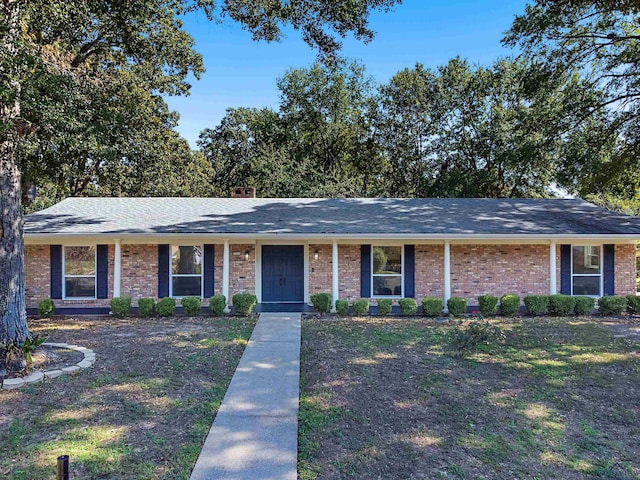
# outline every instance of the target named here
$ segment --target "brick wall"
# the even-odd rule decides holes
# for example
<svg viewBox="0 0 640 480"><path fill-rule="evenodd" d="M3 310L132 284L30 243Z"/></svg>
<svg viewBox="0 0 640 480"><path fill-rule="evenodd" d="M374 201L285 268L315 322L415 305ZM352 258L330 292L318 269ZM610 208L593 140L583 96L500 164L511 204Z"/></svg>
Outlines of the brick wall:
<svg viewBox="0 0 640 480"><path fill-rule="evenodd" d="M255 293L255 245L247 244L232 244L230 247L230 274L229 297L228 302L231 303L231 297L236 293ZM220 246L220 262L223 262L223 246ZM249 250L249 259L245 261L245 252ZM222 278L220 278L220 290L222 287ZM218 251L216 248L216 258Z"/></svg>
<svg viewBox="0 0 640 480"><path fill-rule="evenodd" d="M415 296L418 301L427 296L444 297L444 245L415 245Z"/></svg>
<svg viewBox="0 0 640 480"><path fill-rule="evenodd" d="M24 250L25 295L27 308L37 307L38 302L43 299L50 297L50 249L49 245L25 245Z"/></svg>
<svg viewBox="0 0 640 480"><path fill-rule="evenodd" d="M361 249L360 245L338 245L338 251L339 261L338 265L339 269L339 298L351 301L356 300L360 298L360 267Z"/></svg>
<svg viewBox="0 0 640 480"><path fill-rule="evenodd" d="M617 244L615 247L615 295L627 295L636 293L636 244Z"/></svg>
<svg viewBox="0 0 640 480"><path fill-rule="evenodd" d="M323 245L310 244L308 261L309 267L309 294L312 295L318 293L330 293L332 289L332 245L322 244ZM314 260L314 254L317 249L319 256L318 260ZM339 269L341 269L340 258L339 259Z"/></svg>
<svg viewBox="0 0 640 480"><path fill-rule="evenodd" d="M158 245L146 244L148 245L121 245L122 256L121 265L121 296L128 296L132 298L133 305L137 306L137 300L140 298L158 298ZM113 268L110 264L110 275L112 275Z"/></svg>

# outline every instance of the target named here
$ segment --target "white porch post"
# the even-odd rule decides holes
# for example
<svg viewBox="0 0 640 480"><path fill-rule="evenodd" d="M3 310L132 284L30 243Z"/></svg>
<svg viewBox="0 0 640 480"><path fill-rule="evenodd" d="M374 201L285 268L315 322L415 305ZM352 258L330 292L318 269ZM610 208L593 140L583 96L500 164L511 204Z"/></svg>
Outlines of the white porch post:
<svg viewBox="0 0 640 480"><path fill-rule="evenodd" d="M334 239L332 247L332 299L331 312L335 314L335 303L339 296L339 276L338 253L338 241Z"/></svg>
<svg viewBox="0 0 640 480"><path fill-rule="evenodd" d="M116 298L121 296L121 239L117 239L115 242L114 263L113 290L113 297Z"/></svg>
<svg viewBox="0 0 640 480"><path fill-rule="evenodd" d="M557 268L556 261L556 242L551 240L550 247L550 261L549 265L550 265L549 271L550 279L549 283L550 287L550 294L557 294L557 281L556 272Z"/></svg>
<svg viewBox="0 0 640 480"><path fill-rule="evenodd" d="M445 240L444 249L444 291L443 308L445 313L448 313L448 309L447 302L451 297L451 283L450 260L450 242Z"/></svg>
<svg viewBox="0 0 640 480"><path fill-rule="evenodd" d="M225 308L226 313L230 311L228 306L230 303L229 292L230 264L230 249L229 240L224 240L223 259L223 265L222 288L222 293L225 297L227 305Z"/></svg>

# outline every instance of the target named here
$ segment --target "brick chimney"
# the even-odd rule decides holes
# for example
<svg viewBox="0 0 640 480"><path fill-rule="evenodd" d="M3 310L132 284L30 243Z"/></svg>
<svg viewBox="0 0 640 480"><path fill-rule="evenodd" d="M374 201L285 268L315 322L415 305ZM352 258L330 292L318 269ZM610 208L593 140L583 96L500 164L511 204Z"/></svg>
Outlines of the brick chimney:
<svg viewBox="0 0 640 480"><path fill-rule="evenodd" d="M232 187L231 192L231 198L256 198L256 189L253 187Z"/></svg>

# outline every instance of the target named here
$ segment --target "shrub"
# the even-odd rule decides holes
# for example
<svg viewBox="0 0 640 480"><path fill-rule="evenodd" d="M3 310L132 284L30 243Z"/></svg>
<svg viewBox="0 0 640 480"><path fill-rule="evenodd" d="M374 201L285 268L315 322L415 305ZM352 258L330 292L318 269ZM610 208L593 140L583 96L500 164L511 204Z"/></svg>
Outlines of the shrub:
<svg viewBox="0 0 640 480"><path fill-rule="evenodd" d="M241 315L246 315L250 314L253 310L257 303L257 298L255 295L247 293L240 293L233 295L232 300L233 305L235 309L236 314Z"/></svg>
<svg viewBox="0 0 640 480"><path fill-rule="evenodd" d="M544 315L548 313L549 305L549 295L527 295L524 299L524 303L527 310L531 315Z"/></svg>
<svg viewBox="0 0 640 480"><path fill-rule="evenodd" d="M393 302L391 299L379 299L378 302L378 315L382 316L386 316L390 314L392 310L392 306Z"/></svg>
<svg viewBox="0 0 640 480"><path fill-rule="evenodd" d="M212 314L216 316L222 316L226 307L226 297L223 295L213 295L209 300L209 309Z"/></svg>
<svg viewBox="0 0 640 480"><path fill-rule="evenodd" d="M417 310L417 301L413 298L403 298L398 301L400 310L402 316L412 316L416 314Z"/></svg>
<svg viewBox="0 0 640 480"><path fill-rule="evenodd" d="M512 316L518 312L520 308L520 299L519 295L515 294L507 294L502 296L500 300L500 304L501 314L504 316Z"/></svg>
<svg viewBox="0 0 640 480"><path fill-rule="evenodd" d="M200 313L201 305L201 299L197 297L192 296L182 297L181 303L184 313L189 316L195 316Z"/></svg>
<svg viewBox="0 0 640 480"><path fill-rule="evenodd" d="M317 293L310 296L310 300L316 311L322 313L328 313L331 308L331 301L332 299L330 294L326 293Z"/></svg>
<svg viewBox="0 0 640 480"><path fill-rule="evenodd" d="M38 313L41 318L47 318L51 316L55 311L55 307L53 299L42 299L38 304Z"/></svg>
<svg viewBox="0 0 640 480"><path fill-rule="evenodd" d="M600 298L598 304L599 308L599 312L601 316L620 315L626 310L628 301L626 297L620 296L605 296Z"/></svg>
<svg viewBox="0 0 640 480"><path fill-rule="evenodd" d="M175 315L176 303L175 299L168 297L166 297L159 300L156 305L156 310L158 315L162 317L169 317Z"/></svg>
<svg viewBox="0 0 640 480"><path fill-rule="evenodd" d="M478 297L479 307L480 314L486 317L496 315L497 311L498 299L496 296L486 295L482 295Z"/></svg>
<svg viewBox="0 0 640 480"><path fill-rule="evenodd" d="M340 315L346 315L348 311L349 307L349 304L347 300L342 300L338 299L335 303L336 313Z"/></svg>
<svg viewBox="0 0 640 480"><path fill-rule="evenodd" d="M627 298L627 306L629 313L633 314L635 315L640 314L640 296L633 295L629 295L625 298Z"/></svg>
<svg viewBox="0 0 640 480"><path fill-rule="evenodd" d="M149 317L153 316L155 308L155 300L152 298L140 298L138 301L138 312L140 316L145 317Z"/></svg>
<svg viewBox="0 0 640 480"><path fill-rule="evenodd" d="M110 303L111 311L112 315L117 318L125 318L129 314L132 298L124 296L126 297L118 297L112 298Z"/></svg>
<svg viewBox="0 0 640 480"><path fill-rule="evenodd" d="M361 299L353 302L352 306L354 315L358 315L360 316L367 315L369 312L369 301L365 299Z"/></svg>
<svg viewBox="0 0 640 480"><path fill-rule="evenodd" d="M576 315L590 315L594 311L595 305L595 299L592 297L582 296L574 297L576 301L574 309Z"/></svg>
<svg viewBox="0 0 640 480"><path fill-rule="evenodd" d="M576 298L568 295L558 294L554 294L549 296L549 306L548 304L549 313L554 316L564 316L571 315L574 311L576 303Z"/></svg>
<svg viewBox="0 0 640 480"><path fill-rule="evenodd" d="M445 346L445 350L452 356L460 358L480 349L480 347L486 346L490 347L497 343L503 343L506 338L503 331L497 326L492 325L486 321L476 321L468 322L465 329L462 323L454 328L448 335L448 340Z"/></svg>
<svg viewBox="0 0 640 480"><path fill-rule="evenodd" d="M454 316L460 316L466 313L467 302L466 299L459 297L452 297L447 300L447 305L449 313Z"/></svg>
<svg viewBox="0 0 640 480"><path fill-rule="evenodd" d="M442 315L443 305L442 298L432 297L424 297L422 301L423 314L428 317L437 317Z"/></svg>

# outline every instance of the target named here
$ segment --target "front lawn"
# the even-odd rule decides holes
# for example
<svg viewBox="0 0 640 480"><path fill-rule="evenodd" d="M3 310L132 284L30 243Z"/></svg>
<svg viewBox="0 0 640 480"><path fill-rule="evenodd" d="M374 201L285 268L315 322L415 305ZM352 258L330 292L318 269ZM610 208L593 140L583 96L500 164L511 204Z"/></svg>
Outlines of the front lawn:
<svg viewBox="0 0 640 480"><path fill-rule="evenodd" d="M71 478L84 479L110 478L117 479L187 479L193 466L255 323L255 319L219 319L205 318L131 319L117 320L106 317L36 321L30 323L31 332L48 336L50 342L63 342L88 347L96 352L97 360L93 367L73 376L67 375L12 391L0 390L0 478L33 480L55 478L57 456L69 454Z"/></svg>
<svg viewBox="0 0 640 480"><path fill-rule="evenodd" d="M499 321L507 335L506 344L460 360L442 354L448 327L425 320L367 319L348 321L305 320L303 324L301 368L302 377L299 440L299 475L302 480L315 478L474 479L585 479L597 478L640 479L640 357L638 343L617 337L597 320L574 318L565 319L531 318Z"/></svg>

